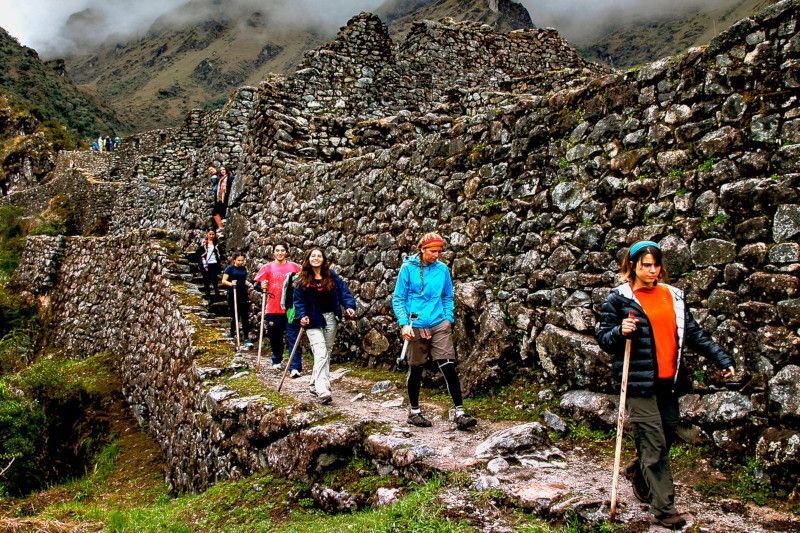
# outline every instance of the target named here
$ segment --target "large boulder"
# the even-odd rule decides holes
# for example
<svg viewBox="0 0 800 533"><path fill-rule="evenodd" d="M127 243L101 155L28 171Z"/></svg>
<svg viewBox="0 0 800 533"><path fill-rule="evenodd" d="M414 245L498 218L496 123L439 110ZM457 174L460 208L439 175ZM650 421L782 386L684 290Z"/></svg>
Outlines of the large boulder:
<svg viewBox="0 0 800 533"><path fill-rule="evenodd" d="M548 323L536 339L536 350L541 366L549 376L572 387L597 387L608 386L611 382L611 363L610 356L600 348L592 336L577 333L557 327Z"/></svg>
<svg viewBox="0 0 800 533"><path fill-rule="evenodd" d="M475 455L479 458L488 459L498 457L511 457L538 449L550 447L552 443L544 426L537 422L530 422L493 433L476 447Z"/></svg>
<svg viewBox="0 0 800 533"><path fill-rule="evenodd" d="M618 414L619 398L615 395L599 393L587 390L573 390L566 393L562 396L559 407L570 414L575 420L587 422L590 426L602 429L608 429L616 425Z"/></svg>
<svg viewBox="0 0 800 533"><path fill-rule="evenodd" d="M269 445L265 450L265 454L268 466L284 475L307 480L311 472L320 471L340 457L343 461L352 456L354 447L359 441L360 434L355 427L344 423L333 423L310 428L291 434L284 438Z"/></svg>
<svg viewBox="0 0 800 533"><path fill-rule="evenodd" d="M792 419L797 420L800 416L800 366L794 365L787 365L782 369L769 381L768 394L770 411L782 419Z"/></svg>
<svg viewBox="0 0 800 533"><path fill-rule="evenodd" d="M753 410L753 406L750 398L738 392L726 391L701 396L693 394L682 396L679 403L681 415L683 419L704 424L728 424L746 419Z"/></svg>
<svg viewBox="0 0 800 533"><path fill-rule="evenodd" d="M772 480L782 484L789 480L796 480L800 467L800 434L797 430L769 427L761 434L756 445L756 457L769 470Z"/></svg>

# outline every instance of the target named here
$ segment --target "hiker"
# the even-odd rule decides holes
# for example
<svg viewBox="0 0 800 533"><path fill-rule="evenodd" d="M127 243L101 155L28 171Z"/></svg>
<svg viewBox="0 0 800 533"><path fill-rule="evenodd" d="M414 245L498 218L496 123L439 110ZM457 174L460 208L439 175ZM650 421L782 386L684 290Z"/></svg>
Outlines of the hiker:
<svg viewBox="0 0 800 533"><path fill-rule="evenodd" d="M227 338L236 338L236 328L234 298L234 289L236 292L236 306L238 310L239 323L242 328L244 338L243 347L250 348L254 345L249 338L249 302L247 288L248 284L247 279L247 270L245 266L245 256L241 253L235 253L233 256L233 264L227 266L223 272L222 285L228 287L227 292L227 298L231 320L230 331Z"/></svg>
<svg viewBox="0 0 800 533"><path fill-rule="evenodd" d="M217 191L219 179L218 173L216 167L212 164L208 164L207 171L209 175L210 184L211 184L212 201L216 200Z"/></svg>
<svg viewBox="0 0 800 533"><path fill-rule="evenodd" d="M213 285L214 299L219 297L218 283L222 260L223 255L220 251L220 247L216 240L216 234L213 229L209 229L205 238L198 247L196 251L198 258L198 267L203 277L204 291L207 298L211 304L211 285Z"/></svg>
<svg viewBox="0 0 800 533"><path fill-rule="evenodd" d="M98 148L99 152L103 152L104 150L104 140L101 134L97 139Z"/></svg>
<svg viewBox="0 0 800 533"><path fill-rule="evenodd" d="M419 252L405 259L399 272L392 298L392 306L400 327L402 337L409 342L407 353L409 368L407 379L409 406L408 423L420 427L431 427L431 422L422 415L419 403L419 396L424 366L430 356L437 364L445 380L453 405L450 411L450 418L458 429L464 430L476 425L478 420L464 413L460 380L456 372L456 356L452 339L453 311L453 287L449 269L438 259L445 245L442 237L436 233L426 233L418 243ZM412 314L416 315L412 326L410 318Z"/></svg>
<svg viewBox="0 0 800 533"><path fill-rule="evenodd" d="M111 148L115 149L117 148L121 140L119 136L115 135L113 139L113 147Z"/></svg>
<svg viewBox="0 0 800 533"><path fill-rule="evenodd" d="M109 136L106 136L104 142L106 151L113 151L113 142Z"/></svg>
<svg viewBox="0 0 800 533"><path fill-rule="evenodd" d="M97 140L92 140L91 146L91 150L94 151L99 151L99 146Z"/></svg>
<svg viewBox="0 0 800 533"><path fill-rule="evenodd" d="M662 282L668 280L668 274L662 260L662 251L656 242L639 240L626 251L620 265L620 273L624 283L611 291L602 307L597 339L600 347L613 356L612 368L617 384L621 383L626 340L631 340L630 362L627 389L627 412L634 429L636 457L626 468L626 477L631 480L636 497L644 503L648 503L657 523L670 528L680 527L686 523L687 516L677 512L674 503L674 487L669 458L670 447L675 440L679 418L678 401L682 356L685 345L712 360L723 370L723 377L734 376L736 372L732 358L704 332L692 316L682 290ZM627 318L632 309L635 318Z"/></svg>
<svg viewBox="0 0 800 533"><path fill-rule="evenodd" d="M216 185L214 205L212 212L212 216L216 224L218 233L222 230L223 224L223 220L226 216L230 193L233 182L233 176L230 175L226 167L223 164L219 169L219 177Z"/></svg>
<svg viewBox="0 0 800 533"><path fill-rule="evenodd" d="M315 247L306 252L294 290L293 298L296 317L306 332L314 360L310 393L318 398L319 402L324 404L332 402L330 386L330 359L338 321L342 318L342 306L349 318L355 317L356 302L343 280L330 267L330 262L321 248Z"/></svg>
<svg viewBox="0 0 800 533"><path fill-rule="evenodd" d="M260 283L260 288L267 293L265 315L265 320L267 324L267 335L270 343L271 351L272 367L276 369L281 367L284 350L283 338L286 334L289 350L293 347L299 332L299 322L292 317L291 321L287 320L287 312L281 305L286 278L300 271L300 265L287 260L288 244L278 243L273 246L273 253L274 261L263 265L255 276L254 280ZM290 377L295 378L299 377L302 369L302 354L296 354L290 362Z"/></svg>

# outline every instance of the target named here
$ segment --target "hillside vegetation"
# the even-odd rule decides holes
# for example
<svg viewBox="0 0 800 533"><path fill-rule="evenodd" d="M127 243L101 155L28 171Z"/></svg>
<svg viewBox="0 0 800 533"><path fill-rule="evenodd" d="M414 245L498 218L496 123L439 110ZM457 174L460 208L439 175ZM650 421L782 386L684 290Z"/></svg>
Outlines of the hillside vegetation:
<svg viewBox="0 0 800 533"><path fill-rule="evenodd" d="M3 74L0 78L0 91L14 107L25 110L39 122L56 121L63 123L73 133L83 137L89 137L127 130L116 118L114 112L100 103L98 99L79 90L59 69L60 63L48 64L41 61L35 50L22 46L4 30L0 27L0 70Z"/></svg>

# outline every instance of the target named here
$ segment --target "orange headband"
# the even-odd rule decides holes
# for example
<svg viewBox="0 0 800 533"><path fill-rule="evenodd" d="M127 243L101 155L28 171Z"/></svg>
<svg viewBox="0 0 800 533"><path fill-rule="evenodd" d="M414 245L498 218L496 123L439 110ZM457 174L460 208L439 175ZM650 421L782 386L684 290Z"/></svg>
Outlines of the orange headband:
<svg viewBox="0 0 800 533"><path fill-rule="evenodd" d="M431 239L421 243L420 248L420 249L424 249L428 247L435 246L443 246L444 244L442 240L440 239Z"/></svg>

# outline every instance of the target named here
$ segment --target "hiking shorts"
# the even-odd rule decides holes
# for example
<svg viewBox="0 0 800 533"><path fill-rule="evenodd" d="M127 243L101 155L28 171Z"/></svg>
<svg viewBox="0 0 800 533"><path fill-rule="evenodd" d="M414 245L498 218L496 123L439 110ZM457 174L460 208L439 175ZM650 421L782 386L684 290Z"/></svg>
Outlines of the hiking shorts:
<svg viewBox="0 0 800 533"><path fill-rule="evenodd" d="M413 328L414 334L414 338L409 343L407 352L408 364L411 366L419 366L425 364L429 356L435 361L441 360L454 359L456 358L452 337L452 328L451 324L447 319L426 330L431 333L429 338L423 338L423 328Z"/></svg>

